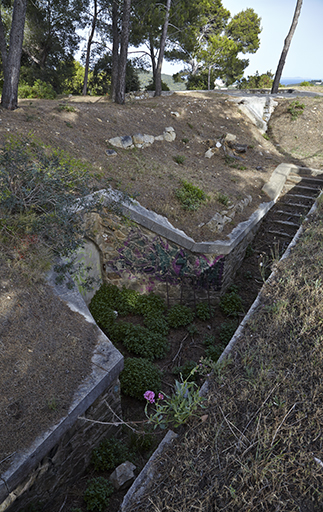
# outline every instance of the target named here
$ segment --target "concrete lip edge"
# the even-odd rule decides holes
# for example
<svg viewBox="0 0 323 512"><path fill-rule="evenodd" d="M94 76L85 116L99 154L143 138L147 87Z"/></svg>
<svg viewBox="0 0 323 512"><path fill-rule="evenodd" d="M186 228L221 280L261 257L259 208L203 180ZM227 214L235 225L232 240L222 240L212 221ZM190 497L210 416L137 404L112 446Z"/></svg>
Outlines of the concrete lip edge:
<svg viewBox="0 0 323 512"><path fill-rule="evenodd" d="M38 436L31 446L12 457L11 465L4 473L0 474L0 505L21 482L37 465L41 460L77 420L118 376L123 369L124 358L102 331L98 328L97 342L91 359L92 363L91 372L75 391L73 401L66 415L42 435ZM73 310L83 315L88 322L96 324L79 292L75 288L71 290L64 286L55 284L54 273L50 272L48 279L48 283L56 294Z"/></svg>

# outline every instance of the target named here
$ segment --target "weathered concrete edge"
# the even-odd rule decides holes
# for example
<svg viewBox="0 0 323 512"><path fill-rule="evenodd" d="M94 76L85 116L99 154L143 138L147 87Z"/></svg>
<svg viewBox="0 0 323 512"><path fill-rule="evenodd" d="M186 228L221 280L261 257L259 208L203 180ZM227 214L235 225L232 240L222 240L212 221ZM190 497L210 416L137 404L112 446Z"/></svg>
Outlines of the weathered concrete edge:
<svg viewBox="0 0 323 512"><path fill-rule="evenodd" d="M97 343L92 356L92 371L76 390L73 401L66 416L42 435L37 438L27 451L17 453L13 459L10 467L4 474L0 475L0 505L7 497L36 466L42 459L77 420L118 376L124 367L124 358L102 331L98 327L98 334ZM48 277L48 283L52 288L55 294L61 298L73 310L83 315L88 322L96 324L76 286L71 291L65 286L55 284L55 273L51 271Z"/></svg>
<svg viewBox="0 0 323 512"><path fill-rule="evenodd" d="M170 430L169 430L140 473L124 497L120 508L120 512L124 512L131 502L138 500L142 496L145 491L145 489L155 476L155 469L154 464L157 458L157 457L161 455L165 447L171 443L179 435Z"/></svg>
<svg viewBox="0 0 323 512"><path fill-rule="evenodd" d="M196 242L182 231L176 228L169 222L167 218L143 207L137 200L124 201L123 197L121 193L110 188L107 190L103 189L95 193L101 197L104 204L107 204L112 201L120 203L123 213L131 219L144 227L194 253L225 255L230 253L236 246L267 213L275 203L284 185L289 172L293 169L298 169L298 167L292 164L280 164L273 172L269 182L265 184L262 190L268 195L271 200L260 204L256 211L245 221L238 224L228 236L228 240L220 240L200 242ZM94 195L90 195L89 198L93 199Z"/></svg>

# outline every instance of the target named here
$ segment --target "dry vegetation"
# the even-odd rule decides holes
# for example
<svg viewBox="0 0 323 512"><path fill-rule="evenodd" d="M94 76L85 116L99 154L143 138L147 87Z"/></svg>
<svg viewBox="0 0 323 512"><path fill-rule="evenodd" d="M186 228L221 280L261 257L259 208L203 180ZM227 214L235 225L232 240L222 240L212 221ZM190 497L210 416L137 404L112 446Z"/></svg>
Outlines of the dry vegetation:
<svg viewBox="0 0 323 512"><path fill-rule="evenodd" d="M322 359L323 284L322 279L323 263L323 212L322 205L306 224L301 239L288 258L278 264L274 278L263 287L261 304L228 359L215 372L211 379L208 397L208 420L204 423L192 422L176 443L163 457L158 466L158 477L147 491L140 505L132 507L131 511L224 511L290 511L315 512L321 510L323 505L322 463L322 394L323 390Z"/></svg>

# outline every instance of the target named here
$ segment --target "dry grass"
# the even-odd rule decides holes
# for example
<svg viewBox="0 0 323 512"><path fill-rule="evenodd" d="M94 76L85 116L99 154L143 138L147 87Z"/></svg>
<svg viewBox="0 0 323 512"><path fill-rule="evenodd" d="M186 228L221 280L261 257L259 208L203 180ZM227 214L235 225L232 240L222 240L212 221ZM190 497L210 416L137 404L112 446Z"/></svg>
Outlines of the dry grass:
<svg viewBox="0 0 323 512"><path fill-rule="evenodd" d="M162 512L176 511L288 511L315 512L323 509L322 459L323 375L323 280L323 211L321 207L306 225L301 240L288 258L278 264L275 278L263 288L261 306L247 327L243 336L222 368L217 368L210 383L208 419L205 423L192 423L160 461L158 470L159 476L138 505L130 510Z"/></svg>

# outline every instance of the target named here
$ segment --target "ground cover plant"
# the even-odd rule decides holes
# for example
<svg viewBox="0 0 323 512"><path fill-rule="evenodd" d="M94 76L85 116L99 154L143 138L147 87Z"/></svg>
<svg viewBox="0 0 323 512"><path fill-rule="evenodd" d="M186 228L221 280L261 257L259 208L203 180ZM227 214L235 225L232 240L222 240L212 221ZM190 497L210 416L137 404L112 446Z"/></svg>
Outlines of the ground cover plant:
<svg viewBox="0 0 323 512"><path fill-rule="evenodd" d="M209 381L207 421L193 423L167 451L157 469L159 476L148 488L140 503L136 505L136 511L161 510L167 505L172 510L229 510L235 512L255 510L319 511L323 505L321 420L323 383L322 360L322 323L323 301L322 285L323 257L323 210L321 205L307 224L299 242L288 257L279 263L275 274L262 290L260 305L229 357L219 364L210 364L214 371Z"/></svg>

